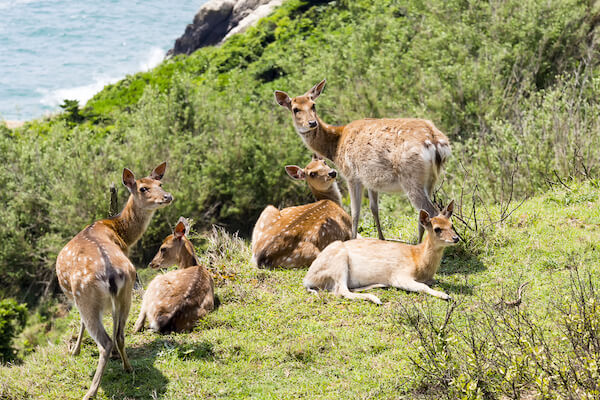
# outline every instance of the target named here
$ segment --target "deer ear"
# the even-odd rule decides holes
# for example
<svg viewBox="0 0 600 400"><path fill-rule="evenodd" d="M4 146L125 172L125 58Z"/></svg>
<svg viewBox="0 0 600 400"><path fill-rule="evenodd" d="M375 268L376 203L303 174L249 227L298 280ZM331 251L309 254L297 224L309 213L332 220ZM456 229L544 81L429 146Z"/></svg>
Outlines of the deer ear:
<svg viewBox="0 0 600 400"><path fill-rule="evenodd" d="M312 89L305 94L305 95L309 96L312 101L316 100L319 96L323 90L326 83L326 79L323 79L320 83L316 84Z"/></svg>
<svg viewBox="0 0 600 400"><path fill-rule="evenodd" d="M182 216L182 217L179 218L178 223L183 223L183 224L185 228L185 234L186 236L189 235L190 229L190 221L186 218Z"/></svg>
<svg viewBox="0 0 600 400"><path fill-rule="evenodd" d="M177 239L181 239L186 233L186 227L184 222L180 219L175 227L174 232L174 237Z"/></svg>
<svg viewBox="0 0 600 400"><path fill-rule="evenodd" d="M278 104L283 107L287 108L291 111L291 99L288 94L282 91L276 90L275 93L275 98Z"/></svg>
<svg viewBox="0 0 600 400"><path fill-rule="evenodd" d="M150 178L157 180L161 180L164 175L166 168L167 165L166 161L154 168L150 175Z"/></svg>
<svg viewBox="0 0 600 400"><path fill-rule="evenodd" d="M299 167L295 165L289 165L285 167L285 169L287 173L292 179L297 180L304 180L305 178L305 174L302 168Z"/></svg>
<svg viewBox="0 0 600 400"><path fill-rule="evenodd" d="M428 212L422 209L421 208L419 215L419 221L422 226L427 228L431 226L431 221L430 216Z"/></svg>
<svg viewBox="0 0 600 400"><path fill-rule="evenodd" d="M123 183L128 189L131 192L135 191L136 187L136 182L135 177L132 171L127 168L124 168L123 173L122 179Z"/></svg>
<svg viewBox="0 0 600 400"><path fill-rule="evenodd" d="M446 207L442 212L442 213L445 217L449 219L452 216L454 207L454 200L452 200Z"/></svg>

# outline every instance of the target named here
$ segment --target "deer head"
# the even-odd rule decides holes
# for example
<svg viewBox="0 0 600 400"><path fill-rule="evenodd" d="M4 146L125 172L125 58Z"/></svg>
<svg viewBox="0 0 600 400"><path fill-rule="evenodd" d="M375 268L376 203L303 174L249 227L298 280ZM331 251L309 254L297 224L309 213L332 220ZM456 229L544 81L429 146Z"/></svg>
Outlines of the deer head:
<svg viewBox="0 0 600 400"><path fill-rule="evenodd" d="M310 188L319 192L327 192L333 185L337 176L337 171L334 169L328 166L323 158L313 154L312 161L303 169L295 165L289 165L284 168L291 178L297 180L305 180Z"/></svg>
<svg viewBox="0 0 600 400"><path fill-rule="evenodd" d="M189 223L185 218L181 217L175 227L173 234L170 235L164 240L155 256L148 266L154 268L169 267L173 265L178 265L181 267L185 267L188 265L182 265L188 257L194 257L193 246L186 236L189 234Z"/></svg>
<svg viewBox="0 0 600 400"><path fill-rule="evenodd" d="M275 98L278 104L288 109L292 112L293 122L297 132L303 135L313 131L318 128L319 122L316 110L315 101L321 93L327 81L324 79L303 95L292 98L290 98L288 94L282 91L275 91Z"/></svg>
<svg viewBox="0 0 600 400"><path fill-rule="evenodd" d="M169 193L162 189L162 184L161 180L164 175L166 168L166 162L163 162L152 171L149 176L136 180L132 171L126 168L123 171L123 184L127 187L133 198L135 206L141 209L154 210L167 206L173 201L173 196Z"/></svg>
<svg viewBox="0 0 600 400"><path fill-rule="evenodd" d="M419 219L420 224L425 228L428 234L428 238L433 241L436 245L447 246L456 244L459 240L459 238L452 226L451 216L452 216L454 205L454 200L452 200L445 209L441 211L439 215L431 218L428 212L424 210L420 210Z"/></svg>

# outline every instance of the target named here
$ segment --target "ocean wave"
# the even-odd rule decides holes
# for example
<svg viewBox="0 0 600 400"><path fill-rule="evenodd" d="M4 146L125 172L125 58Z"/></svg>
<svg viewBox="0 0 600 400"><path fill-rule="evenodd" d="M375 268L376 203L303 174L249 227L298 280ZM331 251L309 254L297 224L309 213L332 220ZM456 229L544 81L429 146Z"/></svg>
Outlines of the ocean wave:
<svg viewBox="0 0 600 400"><path fill-rule="evenodd" d="M97 93L103 89L106 85L114 83L123 78L121 77L101 77L94 80L94 82L87 85L78 86L69 88L64 88L55 90L37 89L37 92L42 94L42 98L40 99L40 103L46 106L52 107L56 107L63 103L65 99L74 100L78 100L82 106Z"/></svg>
<svg viewBox="0 0 600 400"><path fill-rule="evenodd" d="M149 51L147 56L145 60L139 64L139 68L138 69L145 72L159 65L164 59L166 52L162 49L158 47L152 47Z"/></svg>

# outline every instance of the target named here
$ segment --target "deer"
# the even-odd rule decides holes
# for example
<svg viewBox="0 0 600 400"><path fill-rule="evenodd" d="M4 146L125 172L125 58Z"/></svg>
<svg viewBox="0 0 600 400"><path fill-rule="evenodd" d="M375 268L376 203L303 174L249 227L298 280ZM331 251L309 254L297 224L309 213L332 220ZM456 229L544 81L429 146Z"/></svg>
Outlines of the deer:
<svg viewBox="0 0 600 400"><path fill-rule="evenodd" d="M71 239L58 254L56 264L56 273L61 289L79 310L81 321L76 344L71 350L72 355L79 355L83 335L85 328L97 344L99 351L99 361L90 387L83 399L90 399L96 395L107 361L115 345L125 371L132 372L132 367L127 356L124 345L125 327L131 304L132 290L136 277L136 269L128 257L129 251L145 232L156 210L165 207L173 202L173 196L162 188L161 180L164 175L167 163L163 162L151 171L149 176L137 180L131 170L124 168L122 176L123 183L130 193L125 206L119 214L113 217L97 221L88 226ZM107 307L111 308L113 323L112 340L108 335L102 323L102 315Z"/></svg>
<svg viewBox="0 0 600 400"><path fill-rule="evenodd" d="M214 310L215 306L214 285L212 277L205 267L200 264L192 243L188 238L189 230L189 223L185 218L181 217L175 227L174 232L165 239L150 264L149 268L161 268L177 265L181 268L155 277L150 283L144 295L139 316L135 324L134 332L139 332L143 330L146 319L148 319L150 329L158 333L185 332L193 329L198 320Z"/></svg>
<svg viewBox="0 0 600 400"><path fill-rule="evenodd" d="M375 288L393 287L412 292L426 293L444 300L452 300L448 294L433 289L428 285L439 268L444 249L459 242L459 238L453 229L451 219L455 201L451 201L438 216L431 217L427 211L422 209L419 213L419 222L426 230L424 241L417 245L374 239L355 239L343 242L337 241L331 244L314 260L303 280L303 284L307 291L317 294L316 288L331 291L336 295L351 299L363 299L381 305L380 299L372 294L355 293L355 292Z"/></svg>
<svg viewBox="0 0 600 400"><path fill-rule="evenodd" d="M252 234L252 244L253 262L260 267L269 267L280 266L288 268L308 267L321 251L333 241L350 239L351 233L351 219L341 206L341 195L336 182L337 171L328 166L323 158L313 155L312 161L303 169L295 165L289 165L285 167L287 173L293 180L305 180L316 201L305 205L285 208L280 210L270 204L265 208L257 221Z"/></svg>
<svg viewBox="0 0 600 400"><path fill-rule="evenodd" d="M332 126L322 121L317 114L315 102L323 90L327 80L323 80L303 95L292 98L283 91L275 90L275 98L278 104L291 112L294 127L306 146L312 151L333 162L347 181L350 195L352 220L352 238L356 239L363 191L363 187L367 188L370 206L378 234L379 239L384 240L379 218L378 197L379 192L397 193L404 192L416 210L424 209L432 216L437 215L439 211L430 199L445 162L452 152L448 138L428 120L411 118L389 119L377 119L369 118L357 120L342 126ZM418 242L422 239L424 228L418 225Z"/></svg>

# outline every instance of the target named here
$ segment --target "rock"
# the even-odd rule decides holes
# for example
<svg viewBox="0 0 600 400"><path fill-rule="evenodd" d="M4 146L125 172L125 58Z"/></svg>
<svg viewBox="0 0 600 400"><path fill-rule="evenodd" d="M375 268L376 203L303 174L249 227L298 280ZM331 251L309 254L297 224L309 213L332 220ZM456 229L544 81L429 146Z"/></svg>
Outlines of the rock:
<svg viewBox="0 0 600 400"><path fill-rule="evenodd" d="M282 4L282 0L210 0L200 8L194 19L193 23L187 26L184 34L175 41L174 48L167 53L168 57L180 54L190 54L201 47L218 44L232 35L243 31L254 24L260 19L266 16L276 7Z"/></svg>

